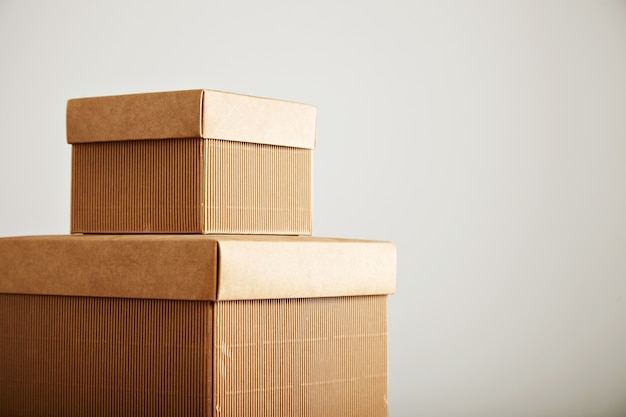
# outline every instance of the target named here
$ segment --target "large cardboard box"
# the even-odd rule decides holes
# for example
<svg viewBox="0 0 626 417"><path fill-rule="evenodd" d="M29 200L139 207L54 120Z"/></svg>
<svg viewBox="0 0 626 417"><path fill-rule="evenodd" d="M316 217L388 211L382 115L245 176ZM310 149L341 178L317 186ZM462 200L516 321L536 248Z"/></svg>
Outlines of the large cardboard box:
<svg viewBox="0 0 626 417"><path fill-rule="evenodd" d="M310 105L210 90L181 91L72 99L67 103L67 140L72 146L71 233L206 233L311 235L312 231L312 151L315 145L316 127L316 108Z"/></svg>
<svg viewBox="0 0 626 417"><path fill-rule="evenodd" d="M342 416L387 416L387 295L395 291L396 249L392 243L294 236L118 235L72 235L0 238L0 416Z"/></svg>

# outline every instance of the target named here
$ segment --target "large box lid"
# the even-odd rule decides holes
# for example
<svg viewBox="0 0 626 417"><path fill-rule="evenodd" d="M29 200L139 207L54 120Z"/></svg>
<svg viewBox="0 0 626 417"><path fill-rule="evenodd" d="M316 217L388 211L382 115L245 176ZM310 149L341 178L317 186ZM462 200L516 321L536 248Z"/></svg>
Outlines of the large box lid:
<svg viewBox="0 0 626 417"><path fill-rule="evenodd" d="M195 235L60 235L56 236L29 236L0 238L0 293L163 299L218 300L298 298L383 294L395 292L396 268L396 246L389 242L326 238L306 236L217 236Z"/></svg>
<svg viewBox="0 0 626 417"><path fill-rule="evenodd" d="M313 149L315 145L316 127L316 108L311 105L279 100L211 90L196 90L161 92L72 99L68 101L66 117L67 142L72 144L94 142L152 139L192 138L218 139Z"/></svg>

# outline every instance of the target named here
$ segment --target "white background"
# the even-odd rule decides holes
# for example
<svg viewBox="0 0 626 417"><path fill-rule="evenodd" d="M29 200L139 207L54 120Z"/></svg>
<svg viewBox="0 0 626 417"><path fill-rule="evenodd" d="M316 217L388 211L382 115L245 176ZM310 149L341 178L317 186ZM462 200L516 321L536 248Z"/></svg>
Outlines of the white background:
<svg viewBox="0 0 626 417"><path fill-rule="evenodd" d="M314 235L389 240L398 246L398 288L389 301L389 408L391 416L495 416L626 416L626 2L622 1L279 1L46 1L0 0L0 236L69 233L70 146L65 143L65 105L68 98L142 92L205 88L311 103L318 107L317 147L314 153Z"/></svg>

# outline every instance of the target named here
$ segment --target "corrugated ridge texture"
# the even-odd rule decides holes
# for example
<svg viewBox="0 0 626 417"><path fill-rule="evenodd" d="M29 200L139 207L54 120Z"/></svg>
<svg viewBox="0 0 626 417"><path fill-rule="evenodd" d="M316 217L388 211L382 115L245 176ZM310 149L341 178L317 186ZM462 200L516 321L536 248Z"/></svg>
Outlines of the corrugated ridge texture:
<svg viewBox="0 0 626 417"><path fill-rule="evenodd" d="M202 210L204 181L202 165L203 139L170 139L72 144L72 186L71 233L201 233L203 216Z"/></svg>
<svg viewBox="0 0 626 417"><path fill-rule="evenodd" d="M202 233L311 235L312 229L312 149L207 139L170 139L72 144L72 190L71 233Z"/></svg>
<svg viewBox="0 0 626 417"><path fill-rule="evenodd" d="M265 416L269 417L326 416L387 416L387 296L361 296L350 297L217 302L215 306L214 373L215 409L218 416Z"/></svg>
<svg viewBox="0 0 626 417"><path fill-rule="evenodd" d="M209 416L212 408L211 397L212 304L207 302L100 298L0 294L0 416Z"/></svg>
<svg viewBox="0 0 626 417"><path fill-rule="evenodd" d="M208 185L209 207L207 233L240 233L295 234L308 235L312 233L312 196L311 159L312 153L310 149L218 140L208 140Z"/></svg>

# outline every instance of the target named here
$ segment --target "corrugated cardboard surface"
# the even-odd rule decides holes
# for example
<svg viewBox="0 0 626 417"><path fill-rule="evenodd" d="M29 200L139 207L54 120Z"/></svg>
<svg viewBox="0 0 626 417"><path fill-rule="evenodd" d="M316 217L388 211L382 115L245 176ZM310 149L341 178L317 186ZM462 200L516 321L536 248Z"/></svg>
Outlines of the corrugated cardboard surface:
<svg viewBox="0 0 626 417"><path fill-rule="evenodd" d="M225 141L207 140L207 217L204 228L205 233L246 233L311 235L312 229L312 151L307 149Z"/></svg>
<svg viewBox="0 0 626 417"><path fill-rule="evenodd" d="M312 234L312 157L310 149L196 138L189 139L147 140L83 143L73 145L71 227L72 233L215 233Z"/></svg>
<svg viewBox="0 0 626 417"><path fill-rule="evenodd" d="M325 297L352 295L387 294L395 291L396 267L396 247L389 242L298 236L274 236L147 235L60 235L0 238L0 293L194 300L220 300Z"/></svg>
<svg viewBox="0 0 626 417"><path fill-rule="evenodd" d="M101 233L142 233L159 232L182 233L199 233L203 231L204 184L203 153L204 139L177 139L116 142L102 142L81 144L72 146L72 171L71 232L76 233L84 232Z"/></svg>
<svg viewBox="0 0 626 417"><path fill-rule="evenodd" d="M395 245L385 242L290 236L126 235L71 235L0 238L0 416L103 416L108 415L129 416L385 416L387 412L387 294L395 289Z"/></svg>
<svg viewBox="0 0 626 417"><path fill-rule="evenodd" d="M219 302L215 305L216 328L214 354L216 373L214 377L214 400L217 416L350 416L359 417L387 415L387 335L386 296Z"/></svg>
<svg viewBox="0 0 626 417"><path fill-rule="evenodd" d="M273 416L387 416L387 341L386 296L214 302L0 294L0 415L5 416Z"/></svg>
<svg viewBox="0 0 626 417"><path fill-rule="evenodd" d="M24 295L0 295L0 416L65 416L212 416L212 369L213 305L208 302Z"/></svg>
<svg viewBox="0 0 626 417"><path fill-rule="evenodd" d="M311 105L211 90L180 91L84 98L69 100L67 104L67 139L69 143L178 138L208 138L313 149L315 145L316 125L316 109Z"/></svg>

